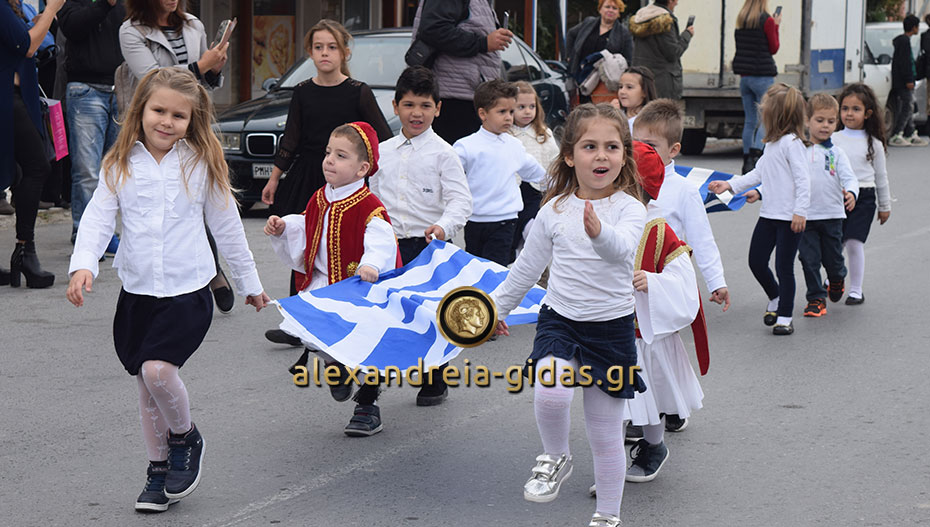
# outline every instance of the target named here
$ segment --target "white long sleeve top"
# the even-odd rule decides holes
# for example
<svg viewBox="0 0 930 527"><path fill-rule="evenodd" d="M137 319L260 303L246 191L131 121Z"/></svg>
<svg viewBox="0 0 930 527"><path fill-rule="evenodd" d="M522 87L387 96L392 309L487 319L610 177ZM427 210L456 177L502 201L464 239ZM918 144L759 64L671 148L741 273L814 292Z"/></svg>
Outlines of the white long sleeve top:
<svg viewBox="0 0 930 527"><path fill-rule="evenodd" d="M396 265L397 244L391 224L376 216L369 221L364 232L364 251L358 267L369 265L379 273L394 269ZM301 214L292 214L282 218L286 224L284 232L278 236L270 236L273 250L282 262L298 272L306 273L304 258L307 240L305 216ZM327 235L320 238L319 246L313 262L313 274L307 290L312 290L329 285L328 250ZM328 183L324 188L325 195L330 204L347 198L363 187L364 181L360 180L335 189ZM329 214L324 214L322 232L328 232Z"/></svg>
<svg viewBox="0 0 930 527"><path fill-rule="evenodd" d="M858 179L859 189L875 187L878 211L887 212L891 210L891 198L890 187L887 173L885 149L881 142L875 138L871 139L873 150L873 158L870 162L867 158L868 153L869 137L865 130L854 130L846 128L834 133L831 140L847 154L853 171Z"/></svg>
<svg viewBox="0 0 930 527"><path fill-rule="evenodd" d="M661 209L661 214L678 237L688 243L692 248L695 259L705 281L708 290L712 292L726 286L721 257L707 215L699 188L676 173L674 160L665 167L665 178L659 192L659 197L651 203Z"/></svg>
<svg viewBox="0 0 930 527"><path fill-rule="evenodd" d="M755 169L745 175L731 179L730 183L734 194L738 194L761 183L764 190L762 204L760 210L760 217L776 220L792 221L794 214L806 218L810 204L810 165L805 144L801 139L791 133L775 141L766 145L763 156L759 160Z"/></svg>
<svg viewBox="0 0 930 527"><path fill-rule="evenodd" d="M424 237L426 229L435 224L442 228L449 240L463 227L472 212L472 197L461 162L454 149L430 128L415 137L408 139L401 134L379 144L379 171L369 179L370 189L383 203L391 220L391 224L398 238Z"/></svg>
<svg viewBox="0 0 930 527"><path fill-rule="evenodd" d="M555 160L559 153L559 143L555 139L551 131L547 127L546 132L546 139L542 144L538 140L538 136L535 130L532 126L521 127L514 125L511 129L511 134L519 140L523 145L527 153L534 157L544 170L548 171L550 164ZM544 183L530 183L536 190L545 191L548 185L548 177ZM519 173L516 178L520 178Z"/></svg>
<svg viewBox="0 0 930 527"><path fill-rule="evenodd" d="M852 192L857 198L859 194L858 180L853 171L848 157L843 149L832 143L819 143L808 146L808 155L811 168L811 203L808 213L807 220L845 219L846 215L844 191Z"/></svg>
<svg viewBox="0 0 930 527"><path fill-rule="evenodd" d="M160 297L171 297L196 291L206 286L218 272L206 234L205 225L209 226L219 251L229 265L232 284L238 294L245 296L259 295L263 290L252 255L248 247L235 199L208 188L207 168L203 162L193 163L196 155L183 138L158 163L141 142L137 142L130 151L129 167L130 175L114 193L106 183L107 177L101 169L100 183L83 213L70 264L69 274L81 269L90 270L95 278L99 274L98 262L114 232L117 212L121 212L122 232L119 248L113 263L127 293Z"/></svg>
<svg viewBox="0 0 930 527"><path fill-rule="evenodd" d="M463 165L473 200L473 211L469 220L477 222L492 222L515 219L523 207L519 185L515 183L514 174L519 174L522 181L542 183L547 174L534 157L527 153L520 141L508 133L495 134L482 127L478 131L457 141L453 146Z"/></svg>
<svg viewBox="0 0 930 527"><path fill-rule="evenodd" d="M618 192L609 197L590 201L601 222L601 233L593 240L584 231L583 214L585 202L572 194L559 204L557 199L551 200L541 207L523 250L511 268L505 281L491 295L498 309L499 319L503 320L519 303L539 278L546 266L551 265L547 292L542 301L564 317L577 321L606 321L631 314L634 310L633 288L632 284L635 254L645 226L646 210L642 203L624 192Z"/></svg>

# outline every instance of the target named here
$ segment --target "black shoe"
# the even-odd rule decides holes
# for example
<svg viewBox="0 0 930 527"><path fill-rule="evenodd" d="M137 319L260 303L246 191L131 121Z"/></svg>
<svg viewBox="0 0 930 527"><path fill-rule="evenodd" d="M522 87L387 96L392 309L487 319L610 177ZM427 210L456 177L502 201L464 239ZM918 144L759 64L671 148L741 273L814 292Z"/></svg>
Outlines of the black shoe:
<svg viewBox="0 0 930 527"><path fill-rule="evenodd" d="M35 245L34 241L17 242L11 257L10 284L13 287L20 287L21 283L21 275L25 276L27 287L32 288L46 288L51 287L54 283L55 275L42 269L37 257Z"/></svg>
<svg viewBox="0 0 930 527"><path fill-rule="evenodd" d="M741 174L745 175L749 172L754 168L754 163L751 154L743 154L743 162L741 170Z"/></svg>
<svg viewBox="0 0 930 527"><path fill-rule="evenodd" d="M211 282L211 288L214 299L219 310L223 313L228 313L234 308L235 302L235 296L222 270L217 265L218 273Z"/></svg>
<svg viewBox="0 0 930 527"><path fill-rule="evenodd" d="M843 279L836 281L828 281L827 289L828 291L828 296L831 302L839 302L842 298L845 290L844 283Z"/></svg>
<svg viewBox="0 0 930 527"><path fill-rule="evenodd" d="M353 381L351 381L349 373L345 366L337 362L326 364L327 368L333 365L337 366L341 372L337 382L332 383L329 386L332 398L338 402L344 402L353 396Z"/></svg>
<svg viewBox="0 0 930 527"><path fill-rule="evenodd" d="M432 383L425 382L425 379L430 378L429 376L424 376L424 384L420 389L417 395L416 405L422 407L440 405L448 396L449 391L447 385L443 379L442 374L448 364L444 364L434 371L431 377Z"/></svg>
<svg viewBox="0 0 930 527"><path fill-rule="evenodd" d="M858 298L852 296L848 296L845 302L846 305L859 305L863 303L864 303L864 295Z"/></svg>
<svg viewBox="0 0 930 527"><path fill-rule="evenodd" d="M773 328L773 335L789 335L793 334L794 330L793 326L793 322L786 325L780 324L776 324Z"/></svg>
<svg viewBox="0 0 930 527"><path fill-rule="evenodd" d="M137 499L135 505L135 510L141 512L163 512L167 510L170 505L177 502L179 500L167 498L164 492L166 478L169 468L167 463L159 464L150 463L147 472L147 481L144 489Z"/></svg>
<svg viewBox="0 0 930 527"><path fill-rule="evenodd" d="M772 311L766 311L764 314L763 321L766 326L773 326L777 320L777 313Z"/></svg>
<svg viewBox="0 0 930 527"><path fill-rule="evenodd" d="M168 440L169 454L169 469L165 484L165 494L168 498L177 499L186 497L196 489L201 479L204 442L200 433L192 422L191 429L187 433L180 435L169 432Z"/></svg>
<svg viewBox="0 0 930 527"><path fill-rule="evenodd" d="M11 275L10 271L2 268L0 268L0 286L5 285L10 285Z"/></svg>
<svg viewBox="0 0 930 527"><path fill-rule="evenodd" d="M666 422L665 427L667 431L672 432L682 432L688 425L690 421L686 418L682 419L679 415L675 414L666 414L665 416Z"/></svg>
<svg viewBox="0 0 930 527"><path fill-rule="evenodd" d="M265 332L266 339L274 343L283 344L294 347L301 346L302 344L299 338L290 335L279 329L272 329Z"/></svg>
<svg viewBox="0 0 930 527"><path fill-rule="evenodd" d="M629 482L646 482L651 481L656 478L659 472L669 456L668 450L663 442L656 445L651 445L644 439L637 442L635 446L631 449L630 456L632 459L631 466L627 471L625 479Z"/></svg>
<svg viewBox="0 0 930 527"><path fill-rule="evenodd" d="M634 425L631 422L627 424L625 435L625 444L631 444L635 443L640 440L644 438L643 430L642 426Z"/></svg>
<svg viewBox="0 0 930 527"><path fill-rule="evenodd" d="M383 428L380 416L380 411L378 405L357 405L354 410L354 414L344 429L344 433L349 436L356 437L365 437L373 435L383 430Z"/></svg>

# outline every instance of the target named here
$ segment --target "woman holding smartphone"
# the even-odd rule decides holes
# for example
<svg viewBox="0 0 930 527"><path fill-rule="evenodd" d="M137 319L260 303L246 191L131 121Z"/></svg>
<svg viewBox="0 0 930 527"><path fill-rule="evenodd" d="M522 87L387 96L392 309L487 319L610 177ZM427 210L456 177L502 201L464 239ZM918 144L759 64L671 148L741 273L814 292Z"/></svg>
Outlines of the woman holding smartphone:
<svg viewBox="0 0 930 527"><path fill-rule="evenodd" d="M743 175L751 170L762 155L764 130L759 119L758 106L767 89L772 85L778 72L773 56L779 49L779 39L778 30L781 20L781 5L776 10L774 16L769 15L766 0L746 0L737 17L735 34L736 50L732 65L733 72L741 76L740 88L745 118L742 137L744 160L742 170Z"/></svg>

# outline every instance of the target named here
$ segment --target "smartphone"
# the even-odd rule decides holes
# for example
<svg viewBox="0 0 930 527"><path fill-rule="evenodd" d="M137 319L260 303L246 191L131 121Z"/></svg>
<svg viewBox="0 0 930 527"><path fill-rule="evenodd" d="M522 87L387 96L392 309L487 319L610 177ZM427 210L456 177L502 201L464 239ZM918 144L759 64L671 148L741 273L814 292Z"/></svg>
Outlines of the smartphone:
<svg viewBox="0 0 930 527"><path fill-rule="evenodd" d="M508 11L504 11L503 19L501 27L509 30L509 24L510 14Z"/></svg>
<svg viewBox="0 0 930 527"><path fill-rule="evenodd" d="M782 6L780 5L776 7L774 14L774 16L778 16L780 15L782 10Z"/></svg>
<svg viewBox="0 0 930 527"><path fill-rule="evenodd" d="M690 15L687 21L686 27L690 27L694 25L695 17L695 15Z"/></svg>

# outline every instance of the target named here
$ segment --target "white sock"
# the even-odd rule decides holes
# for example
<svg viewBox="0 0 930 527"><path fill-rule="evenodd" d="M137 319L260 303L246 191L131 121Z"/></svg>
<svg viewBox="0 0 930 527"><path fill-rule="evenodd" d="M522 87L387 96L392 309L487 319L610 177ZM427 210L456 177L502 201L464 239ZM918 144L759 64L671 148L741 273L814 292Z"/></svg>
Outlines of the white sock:
<svg viewBox="0 0 930 527"><path fill-rule="evenodd" d="M583 387L585 422L586 431L593 456L597 500L596 511L602 514L619 516L626 471L626 452L624 446L625 399L611 397L597 387Z"/></svg>
<svg viewBox="0 0 930 527"><path fill-rule="evenodd" d="M858 298L862 298L862 292L865 264L864 243L858 240L853 239L849 239L845 242L845 246L847 253L847 262L849 282L848 293L850 297Z"/></svg>
<svg viewBox="0 0 930 527"><path fill-rule="evenodd" d="M552 387L543 386L537 379L534 389L534 407L537 424L544 451L548 455L558 456L562 454L570 455L569 440L570 424L570 410L574 392L574 388L567 388L558 382ZM556 371L554 375L558 378L564 367L576 367L577 363L556 358ZM549 364L553 357L551 355L537 362L537 367Z"/></svg>
<svg viewBox="0 0 930 527"><path fill-rule="evenodd" d="M792 321L792 317L784 317L780 316L778 317L777 318L776 325L786 325L784 326L790 325Z"/></svg>
<svg viewBox="0 0 930 527"><path fill-rule="evenodd" d="M779 301L779 297L776 297L768 302L766 311L773 312L777 311Z"/></svg>

